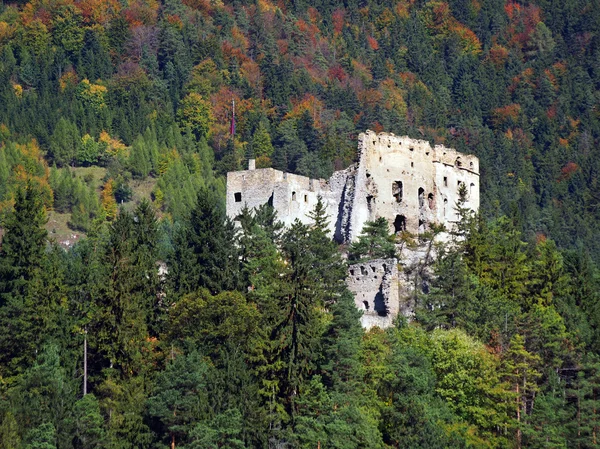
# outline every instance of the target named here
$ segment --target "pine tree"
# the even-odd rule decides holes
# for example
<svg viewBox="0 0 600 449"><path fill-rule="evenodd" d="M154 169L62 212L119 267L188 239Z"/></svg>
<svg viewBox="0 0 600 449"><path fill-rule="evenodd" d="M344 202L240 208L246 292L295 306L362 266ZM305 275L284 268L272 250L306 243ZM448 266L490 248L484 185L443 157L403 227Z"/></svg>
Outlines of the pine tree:
<svg viewBox="0 0 600 449"><path fill-rule="evenodd" d="M541 375L537 369L540 359L536 354L532 354L527 351L524 345L524 338L516 333L511 340L509 347L503 357L502 375L509 388L513 399L512 412L509 416L515 421L515 441L517 449L522 446L523 433L523 429L526 425L528 420L528 416L531 412L533 397L539 388L536 382Z"/></svg>
<svg viewBox="0 0 600 449"><path fill-rule="evenodd" d="M84 449L94 449L101 446L104 437L103 420L100 410L98 401L93 394L87 394L77 401L74 406L75 434L77 440L76 447Z"/></svg>
<svg viewBox="0 0 600 449"><path fill-rule="evenodd" d="M175 238L174 249L169 266L173 268L170 274L171 286L181 294L191 292L203 287L207 288L213 293L217 293L223 290L232 290L237 287L239 280L239 266L238 251L235 245L236 237L236 231L233 224L226 216L222 206L213 193L204 189L198 194L196 207L192 211L188 221L185 226Z"/></svg>
<svg viewBox="0 0 600 449"><path fill-rule="evenodd" d="M2 419L0 421L0 449L19 449L21 446L21 440L19 432L19 427L14 415L11 411L7 411L2 415Z"/></svg>
<svg viewBox="0 0 600 449"><path fill-rule="evenodd" d="M46 334L41 319L53 320L56 316L43 312L49 312L48 308L42 306L41 300L51 303L55 299L50 290L43 293L43 277L46 261L45 249L47 233L43 226L46 222L46 214L39 191L33 183L28 183L25 189L17 189L14 211L7 216L0 259L0 365L3 370L2 375L14 374L27 366L34 358L36 345Z"/></svg>
<svg viewBox="0 0 600 449"><path fill-rule="evenodd" d="M389 233L387 220L381 217L371 222L366 222L360 235L357 242L354 242L349 249L349 259L353 261L382 258L391 258L395 257L395 246L393 241L393 237Z"/></svg>
<svg viewBox="0 0 600 449"><path fill-rule="evenodd" d="M37 270L41 267L47 236L47 232L44 228L47 218L40 191L33 182L28 182L25 188L18 188L15 195L15 203L14 210L6 219L4 226L5 232L2 242L0 265L0 298L5 301L8 295L15 294L24 294L26 285L35 275Z"/></svg>
<svg viewBox="0 0 600 449"><path fill-rule="evenodd" d="M205 392L207 365L197 353L192 353L188 355L178 356L168 364L165 370L158 375L156 382L155 394L148 399L148 408L150 416L155 417L160 421L163 428L157 429L162 440L173 448L190 441L190 434L198 422L206 418L208 414L208 399Z"/></svg>
<svg viewBox="0 0 600 449"><path fill-rule="evenodd" d="M81 136L75 124L74 124L67 119L62 117L58 122L50 140L50 154L54 162L59 166L69 165L74 161L78 154L81 146Z"/></svg>

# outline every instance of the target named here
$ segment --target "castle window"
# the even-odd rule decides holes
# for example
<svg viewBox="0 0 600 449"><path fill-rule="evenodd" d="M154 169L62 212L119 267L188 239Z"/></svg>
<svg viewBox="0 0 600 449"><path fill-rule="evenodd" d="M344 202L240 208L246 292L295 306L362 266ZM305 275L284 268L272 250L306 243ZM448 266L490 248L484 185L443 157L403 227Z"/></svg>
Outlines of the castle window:
<svg viewBox="0 0 600 449"><path fill-rule="evenodd" d="M411 151L414 151L414 147L409 147L410 152Z"/></svg>
<svg viewBox="0 0 600 449"><path fill-rule="evenodd" d="M406 231L406 218L402 215L397 215L395 220L394 223L394 229L395 233Z"/></svg>
<svg viewBox="0 0 600 449"><path fill-rule="evenodd" d="M371 267L372 271L375 272L376 272L376 267L372 266Z"/></svg>
<svg viewBox="0 0 600 449"><path fill-rule="evenodd" d="M448 202L447 198L444 199L444 203L443 214L444 218L446 218L447 210L447 206Z"/></svg>
<svg viewBox="0 0 600 449"><path fill-rule="evenodd" d="M240 192L235 192L234 195L235 202L238 203L242 201L242 193Z"/></svg>
<svg viewBox="0 0 600 449"><path fill-rule="evenodd" d="M294 192L296 191L292 192L292 201L296 201L296 192Z"/></svg>
<svg viewBox="0 0 600 449"><path fill-rule="evenodd" d="M432 193L431 192L428 196L428 203L429 209L433 209L434 205L434 197Z"/></svg>
<svg viewBox="0 0 600 449"><path fill-rule="evenodd" d="M374 202L374 198L372 195L368 195L366 198L367 202L367 205L369 213L370 215L373 211L372 210Z"/></svg>
<svg viewBox="0 0 600 449"><path fill-rule="evenodd" d="M411 168L414 168L414 162L411 162Z"/></svg>
<svg viewBox="0 0 600 449"><path fill-rule="evenodd" d="M423 188L419 188L418 191L418 200L419 208L422 208L424 205L424 190Z"/></svg>
<svg viewBox="0 0 600 449"><path fill-rule="evenodd" d="M447 177L444 177L443 179L444 187L447 187L448 185L448 181Z"/></svg>
<svg viewBox="0 0 600 449"><path fill-rule="evenodd" d="M363 303L365 310L369 310L369 306L368 301L364 300L366 301L363 301Z"/></svg>
<svg viewBox="0 0 600 449"><path fill-rule="evenodd" d="M423 220L419 220L418 225L418 232L420 233L424 233L425 231L425 222Z"/></svg>
<svg viewBox="0 0 600 449"><path fill-rule="evenodd" d="M458 157L455 161L455 165L456 167L460 167L462 166L462 162L460 157Z"/></svg>
<svg viewBox="0 0 600 449"><path fill-rule="evenodd" d="M401 202L403 198L403 183L400 181L395 181L392 185L392 194L395 198L397 202Z"/></svg>
<svg viewBox="0 0 600 449"><path fill-rule="evenodd" d="M470 168L473 169L474 167L474 163L472 162L470 162Z"/></svg>
<svg viewBox="0 0 600 449"><path fill-rule="evenodd" d="M354 270L350 270L351 277L352 276L356 275L355 274L355 271Z"/></svg>
<svg viewBox="0 0 600 449"><path fill-rule="evenodd" d="M382 156L379 157L379 162L382 162Z"/></svg>
<svg viewBox="0 0 600 449"><path fill-rule="evenodd" d="M307 203L308 201L308 195L304 195L304 202Z"/></svg>
<svg viewBox="0 0 600 449"><path fill-rule="evenodd" d="M368 273L368 272L364 266L361 266L360 268L362 276L363 275L367 275Z"/></svg>
<svg viewBox="0 0 600 449"><path fill-rule="evenodd" d="M473 193L474 187L475 189L475 185L476 184L472 183L470 185L469 193L470 197Z"/></svg>

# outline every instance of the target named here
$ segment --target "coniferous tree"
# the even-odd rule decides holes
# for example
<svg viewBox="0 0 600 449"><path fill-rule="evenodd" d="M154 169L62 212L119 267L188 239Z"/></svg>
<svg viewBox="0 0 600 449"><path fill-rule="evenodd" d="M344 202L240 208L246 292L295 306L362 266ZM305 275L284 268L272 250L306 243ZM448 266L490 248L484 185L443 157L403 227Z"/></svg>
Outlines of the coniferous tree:
<svg viewBox="0 0 600 449"><path fill-rule="evenodd" d="M237 288L239 275L238 258L238 251L235 245L236 231L232 222L226 217L225 212L214 194L204 189L198 194L197 205L192 211L186 225L176 237L171 261L172 273L170 273L171 285L181 293L190 292L202 287L208 288L211 292L216 293L225 290L231 290Z"/></svg>
<svg viewBox="0 0 600 449"><path fill-rule="evenodd" d="M0 256L0 330L1 364L5 371L3 375L14 374L16 370L24 369L34 359L36 347L42 338L46 337L39 316L52 322L54 315L37 315L42 310L49 311L40 301L50 303L57 298L44 295L37 287L40 285L43 270L46 264L45 249L47 233L43 227L46 222L46 215L39 189L33 184L29 182L24 189L19 188L16 193L15 210L7 217Z"/></svg>
<svg viewBox="0 0 600 449"><path fill-rule="evenodd" d="M374 221L366 223L357 241L352 244L349 251L349 259L353 261L358 261L364 259L391 258L395 256L395 246L393 242L393 237L389 233L387 220L383 216Z"/></svg>
<svg viewBox="0 0 600 449"><path fill-rule="evenodd" d="M76 126L66 118L62 117L58 122L54 131L51 137L50 147L50 151L52 159L58 166L70 165L76 158L79 152L79 148L81 147L81 136Z"/></svg>

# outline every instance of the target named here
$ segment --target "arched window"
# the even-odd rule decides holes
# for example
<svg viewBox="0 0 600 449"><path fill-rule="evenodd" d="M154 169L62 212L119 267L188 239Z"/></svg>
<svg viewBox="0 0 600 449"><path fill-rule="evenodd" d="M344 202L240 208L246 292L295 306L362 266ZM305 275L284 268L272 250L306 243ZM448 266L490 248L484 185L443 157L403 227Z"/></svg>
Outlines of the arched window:
<svg viewBox="0 0 600 449"><path fill-rule="evenodd" d="M424 190L423 188L419 188L418 191L418 198L419 208L422 208L424 205Z"/></svg>

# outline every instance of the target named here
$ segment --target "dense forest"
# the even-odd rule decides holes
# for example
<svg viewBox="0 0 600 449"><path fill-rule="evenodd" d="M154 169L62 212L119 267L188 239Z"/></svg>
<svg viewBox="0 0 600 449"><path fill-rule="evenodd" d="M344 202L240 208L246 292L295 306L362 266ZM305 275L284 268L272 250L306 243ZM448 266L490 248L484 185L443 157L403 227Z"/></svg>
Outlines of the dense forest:
<svg viewBox="0 0 600 449"><path fill-rule="evenodd" d="M587 448L600 447L600 259L600 156L600 2L596 0L533 1L467 0L347 0L341 3L307 0L15 0L0 7L0 449L274 448ZM351 293L345 288L346 262L326 232L328 219L319 204L312 213L312 224L283 228L269 207L244 211L236 228L224 213L224 174L255 158L259 167L272 167L313 177L326 177L356 160L356 136L366 128L424 139L480 157L482 210L474 217L457 202L461 223L427 269L427 287L414 292L415 316L410 322L399 316L394 329L363 331ZM394 237L376 221L349 251L353 259L394 254ZM435 229L418 238L431 239Z"/></svg>

